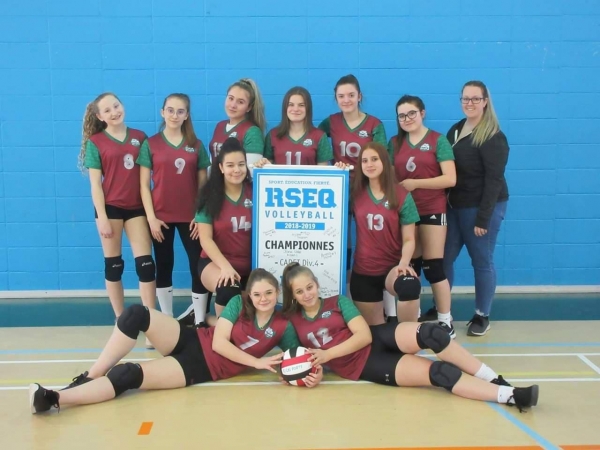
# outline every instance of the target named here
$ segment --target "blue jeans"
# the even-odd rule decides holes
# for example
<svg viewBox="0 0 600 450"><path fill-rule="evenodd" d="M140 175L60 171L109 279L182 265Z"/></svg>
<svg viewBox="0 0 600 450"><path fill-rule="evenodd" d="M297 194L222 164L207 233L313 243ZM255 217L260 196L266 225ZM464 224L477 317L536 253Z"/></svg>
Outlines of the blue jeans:
<svg viewBox="0 0 600 450"><path fill-rule="evenodd" d="M454 270L453 265L465 244L474 270L475 288L475 307L478 314L486 316L490 314L492 303L496 288L496 272L494 264L494 252L497 238L501 224L505 216L507 205L507 201L496 203L486 234L478 238L474 233L475 222L478 208L467 208L455 209L448 207L447 216L447 233L444 256L444 269L451 287L453 286Z"/></svg>

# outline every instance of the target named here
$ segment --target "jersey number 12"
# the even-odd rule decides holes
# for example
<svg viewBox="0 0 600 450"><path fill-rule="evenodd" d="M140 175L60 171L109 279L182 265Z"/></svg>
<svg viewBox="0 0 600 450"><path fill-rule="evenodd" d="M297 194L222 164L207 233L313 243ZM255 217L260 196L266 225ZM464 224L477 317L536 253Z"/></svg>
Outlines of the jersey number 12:
<svg viewBox="0 0 600 450"><path fill-rule="evenodd" d="M316 336L313 332L307 333L307 337L310 341L316 348L320 348L333 340L333 338L329 336L329 330L326 328L322 328L317 331ZM318 342L320 341L316 337L321 338L322 345Z"/></svg>

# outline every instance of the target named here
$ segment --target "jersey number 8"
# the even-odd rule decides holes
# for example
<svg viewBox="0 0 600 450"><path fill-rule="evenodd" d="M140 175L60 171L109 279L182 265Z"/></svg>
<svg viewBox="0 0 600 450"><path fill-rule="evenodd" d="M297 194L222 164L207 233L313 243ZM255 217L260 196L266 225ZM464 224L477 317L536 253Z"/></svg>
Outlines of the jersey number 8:
<svg viewBox="0 0 600 450"><path fill-rule="evenodd" d="M133 155L129 154L125 154L123 158L123 161L125 169L129 170L133 169L135 165Z"/></svg>

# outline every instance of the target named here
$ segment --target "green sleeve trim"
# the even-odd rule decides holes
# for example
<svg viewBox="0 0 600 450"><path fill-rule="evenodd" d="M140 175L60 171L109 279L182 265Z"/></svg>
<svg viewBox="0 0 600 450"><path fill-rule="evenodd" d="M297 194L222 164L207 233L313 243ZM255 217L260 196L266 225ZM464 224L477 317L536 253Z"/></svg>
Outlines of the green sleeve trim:
<svg viewBox="0 0 600 450"><path fill-rule="evenodd" d="M152 161L152 157L148 141L146 139L141 145L138 157L136 160L136 163L141 166L151 169L153 166Z"/></svg>
<svg viewBox="0 0 600 450"><path fill-rule="evenodd" d="M279 343L279 347L284 351L300 346L300 342L298 338L297 334L294 328L290 322L288 322L286 328L282 337Z"/></svg>
<svg viewBox="0 0 600 450"><path fill-rule="evenodd" d="M92 141L88 140L86 143L86 150L84 162L84 166L89 169L97 169L102 170L102 166L99 151L96 145Z"/></svg>
<svg viewBox="0 0 600 450"><path fill-rule="evenodd" d="M330 127L331 129L330 122L330 118L328 117L322 121L319 125L318 128L325 132L328 137L330 137Z"/></svg>
<svg viewBox="0 0 600 450"><path fill-rule="evenodd" d="M272 162L274 161L274 153L271 142L271 132L268 132L265 140L264 151L263 156Z"/></svg>
<svg viewBox="0 0 600 450"><path fill-rule="evenodd" d="M386 144L387 146L387 141L385 129L383 124L381 123L373 129L373 141L376 142L380 143L385 146Z"/></svg>
<svg viewBox="0 0 600 450"><path fill-rule="evenodd" d="M244 138L243 146L247 153L259 154L262 155L264 150L264 138L262 133L260 129L256 126L251 126L247 131Z"/></svg>
<svg viewBox="0 0 600 450"><path fill-rule="evenodd" d="M225 307L220 316L220 317L224 318L229 321L234 325L239 318L242 310L242 299L239 294L231 299Z"/></svg>
<svg viewBox="0 0 600 450"><path fill-rule="evenodd" d="M436 151L437 161L440 162L447 161L451 161L455 160L453 149L450 143L446 137L442 135L440 135L437 141L436 146Z"/></svg>
<svg viewBox="0 0 600 450"><path fill-rule="evenodd" d="M208 214L204 208L202 211L196 212L195 217L195 222L198 223L211 224L213 223L212 219Z"/></svg>
<svg viewBox="0 0 600 450"><path fill-rule="evenodd" d="M324 134L319 141L317 149L317 161L318 163L331 161L334 158L333 151L329 138Z"/></svg>
<svg viewBox="0 0 600 450"><path fill-rule="evenodd" d="M198 158L197 169L200 170L208 168L211 164L207 151L203 143L200 140L200 145L199 149Z"/></svg>
<svg viewBox="0 0 600 450"><path fill-rule="evenodd" d="M418 222L420 218L416 205L412 196L410 193L408 193L403 204L399 214L400 220L401 225L407 225L412 224Z"/></svg>
<svg viewBox="0 0 600 450"><path fill-rule="evenodd" d="M339 295L338 301L338 305L342 313L345 322L348 323L353 319L358 316L360 316L360 313L354 304L352 300L345 296Z"/></svg>
<svg viewBox="0 0 600 450"><path fill-rule="evenodd" d="M394 162L394 138L392 137L389 141L387 145L388 155L389 153L390 160L392 163L393 166Z"/></svg>

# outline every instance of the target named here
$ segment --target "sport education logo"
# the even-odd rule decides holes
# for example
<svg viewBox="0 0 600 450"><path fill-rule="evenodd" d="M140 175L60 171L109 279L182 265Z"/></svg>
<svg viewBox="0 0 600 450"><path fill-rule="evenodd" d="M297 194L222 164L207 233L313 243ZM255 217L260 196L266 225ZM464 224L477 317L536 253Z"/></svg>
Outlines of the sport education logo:
<svg viewBox="0 0 600 450"><path fill-rule="evenodd" d="M132 140L131 138L130 144L136 147L139 147L140 145L140 144L139 140L138 140L134 138Z"/></svg>
<svg viewBox="0 0 600 450"><path fill-rule="evenodd" d="M358 134L360 138L365 138L369 136L369 133L365 130L360 130Z"/></svg>
<svg viewBox="0 0 600 450"><path fill-rule="evenodd" d="M430 147L428 143L425 143L421 145L420 150L423 151L429 151L430 149Z"/></svg>
<svg viewBox="0 0 600 450"><path fill-rule="evenodd" d="M195 152L195 148L191 147L186 145L184 149L185 149L185 151L189 153L193 153Z"/></svg>
<svg viewBox="0 0 600 450"><path fill-rule="evenodd" d="M275 334L274 330L270 327L269 327L265 330L264 334L266 338L272 338Z"/></svg>
<svg viewBox="0 0 600 450"><path fill-rule="evenodd" d="M312 139L307 139L303 141L303 146L308 147L312 145L313 143Z"/></svg>

